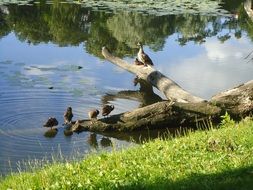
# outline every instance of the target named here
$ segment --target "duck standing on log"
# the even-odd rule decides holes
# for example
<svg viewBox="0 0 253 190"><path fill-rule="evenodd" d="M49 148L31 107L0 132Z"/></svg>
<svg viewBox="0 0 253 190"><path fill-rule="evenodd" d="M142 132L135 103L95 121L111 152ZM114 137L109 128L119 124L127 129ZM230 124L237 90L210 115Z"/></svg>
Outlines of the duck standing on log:
<svg viewBox="0 0 253 190"><path fill-rule="evenodd" d="M69 106L64 114L64 124L70 124L72 120L73 117L72 108L70 107Z"/></svg>
<svg viewBox="0 0 253 190"><path fill-rule="evenodd" d="M104 116L104 117L109 115L111 111L115 110L114 109L114 105L104 105L102 109L102 116Z"/></svg>
<svg viewBox="0 0 253 190"><path fill-rule="evenodd" d="M139 41L137 45L140 47L138 54L137 55L139 61L143 63L144 63L145 66L150 65L154 66L152 65L154 65L152 61L149 56L145 53L143 49L143 46Z"/></svg>
<svg viewBox="0 0 253 190"><path fill-rule="evenodd" d="M140 61L136 58L134 62L135 65L144 65L144 63Z"/></svg>
<svg viewBox="0 0 253 190"><path fill-rule="evenodd" d="M88 112L89 119L92 121L95 119L96 121L97 119L98 114L99 116L99 110L95 109L96 110L92 110Z"/></svg>

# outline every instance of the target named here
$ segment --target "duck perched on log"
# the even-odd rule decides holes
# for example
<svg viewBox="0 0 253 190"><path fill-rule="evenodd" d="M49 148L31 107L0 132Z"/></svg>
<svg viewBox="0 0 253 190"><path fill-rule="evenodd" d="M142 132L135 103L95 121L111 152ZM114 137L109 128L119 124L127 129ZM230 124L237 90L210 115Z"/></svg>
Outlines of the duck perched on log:
<svg viewBox="0 0 253 190"><path fill-rule="evenodd" d="M97 118L97 117L99 114L99 110L95 109L90 111L89 110L88 115L90 120L98 119Z"/></svg>
<svg viewBox="0 0 253 190"><path fill-rule="evenodd" d="M112 111L114 110L114 105L104 105L102 109L102 116L104 116L104 117L109 115L111 112Z"/></svg>
<svg viewBox="0 0 253 190"><path fill-rule="evenodd" d="M70 107L69 106L64 114L64 124L68 124L71 123L73 117L72 108Z"/></svg>
<svg viewBox="0 0 253 190"><path fill-rule="evenodd" d="M51 129L51 131L53 127L58 125L58 123L57 119L53 117L49 117L49 118L45 124L44 123L43 127L50 127Z"/></svg>
<svg viewBox="0 0 253 190"><path fill-rule="evenodd" d="M143 49L143 46L139 41L137 45L139 46L139 49L140 47L138 54L137 53L138 60L144 64L145 66L150 65L154 65L150 57L145 53Z"/></svg>
<svg viewBox="0 0 253 190"><path fill-rule="evenodd" d="M135 65L144 65L144 63L140 61L136 58L134 62Z"/></svg>

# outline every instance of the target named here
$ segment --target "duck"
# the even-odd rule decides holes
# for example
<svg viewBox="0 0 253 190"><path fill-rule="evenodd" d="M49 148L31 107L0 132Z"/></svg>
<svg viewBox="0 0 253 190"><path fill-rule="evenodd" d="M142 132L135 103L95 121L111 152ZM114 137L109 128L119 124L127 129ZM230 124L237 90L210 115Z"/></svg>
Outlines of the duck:
<svg viewBox="0 0 253 190"><path fill-rule="evenodd" d="M102 116L104 116L104 117L109 115L111 112L112 111L114 110L114 105L104 105L102 108Z"/></svg>
<svg viewBox="0 0 253 190"><path fill-rule="evenodd" d="M90 111L89 110L88 115L90 120L97 119L97 117L99 114L99 110L95 109Z"/></svg>
<svg viewBox="0 0 253 190"><path fill-rule="evenodd" d="M51 129L55 126L59 125L58 124L58 123L57 119L53 117L49 117L47 121L43 126L44 127L51 127Z"/></svg>
<svg viewBox="0 0 253 190"><path fill-rule="evenodd" d="M144 64L145 66L149 65L153 66L154 65L150 57L145 53L143 49L143 46L139 41L137 45L140 47L138 54L137 53L138 60Z"/></svg>
<svg viewBox="0 0 253 190"><path fill-rule="evenodd" d="M73 117L72 108L70 107L69 106L64 114L64 123L67 124L71 123Z"/></svg>
<svg viewBox="0 0 253 190"><path fill-rule="evenodd" d="M135 65L143 65L145 64L137 59L139 58L136 58L134 62Z"/></svg>
<svg viewBox="0 0 253 190"><path fill-rule="evenodd" d="M50 127L52 131L52 129L53 127L58 125L58 123L57 119L53 117L49 117L47 121L43 126L44 127Z"/></svg>

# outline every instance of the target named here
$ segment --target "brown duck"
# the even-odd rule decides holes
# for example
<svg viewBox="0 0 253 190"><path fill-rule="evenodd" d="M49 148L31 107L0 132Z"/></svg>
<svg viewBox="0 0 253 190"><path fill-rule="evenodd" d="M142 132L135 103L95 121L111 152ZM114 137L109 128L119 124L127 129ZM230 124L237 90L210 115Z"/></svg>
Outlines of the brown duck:
<svg viewBox="0 0 253 190"><path fill-rule="evenodd" d="M114 106L112 105L104 105L102 109L102 116L104 116L104 117L109 115L110 113L110 112L114 110Z"/></svg>
<svg viewBox="0 0 253 190"><path fill-rule="evenodd" d="M152 61L149 56L145 53L143 49L143 45L139 42L137 45L140 47L139 51L137 55L139 61L143 63L144 63L145 66L150 65L154 65Z"/></svg>
<svg viewBox="0 0 253 190"><path fill-rule="evenodd" d="M88 112L88 115L90 120L95 119L97 119L97 117L99 114L99 110L95 109L96 110L92 110Z"/></svg>
<svg viewBox="0 0 253 190"><path fill-rule="evenodd" d="M57 119L53 117L49 117L49 118L45 124L44 123L43 127L50 127L52 130L53 127L58 125L58 123Z"/></svg>
<svg viewBox="0 0 253 190"><path fill-rule="evenodd" d="M144 65L144 63L140 61L136 58L134 62L135 65Z"/></svg>
<svg viewBox="0 0 253 190"><path fill-rule="evenodd" d="M64 123L67 124L71 123L73 117L72 108L70 107L69 106L64 114Z"/></svg>

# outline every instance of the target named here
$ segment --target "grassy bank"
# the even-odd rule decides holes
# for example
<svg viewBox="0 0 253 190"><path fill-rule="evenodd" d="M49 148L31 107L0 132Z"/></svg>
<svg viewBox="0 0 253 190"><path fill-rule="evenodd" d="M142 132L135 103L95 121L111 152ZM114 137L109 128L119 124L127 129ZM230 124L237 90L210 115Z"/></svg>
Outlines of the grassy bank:
<svg viewBox="0 0 253 190"><path fill-rule="evenodd" d="M157 140L135 147L126 150L107 153L103 153L99 155L92 155L81 162L49 165L33 173L24 173L8 176L0 182L0 189L86 189L184 189L251 189L253 186L253 118L248 118L236 124L227 118L225 118L222 126L218 129L214 129L207 131L198 131L190 133L183 137L176 138L169 140Z"/></svg>

